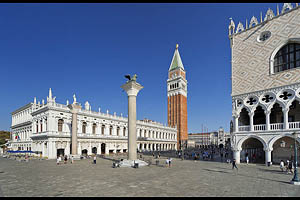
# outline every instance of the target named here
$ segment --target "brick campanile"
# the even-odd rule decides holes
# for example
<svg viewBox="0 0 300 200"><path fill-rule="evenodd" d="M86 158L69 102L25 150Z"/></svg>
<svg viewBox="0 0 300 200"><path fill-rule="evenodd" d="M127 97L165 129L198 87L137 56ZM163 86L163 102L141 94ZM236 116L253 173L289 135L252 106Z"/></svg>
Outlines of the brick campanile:
<svg viewBox="0 0 300 200"><path fill-rule="evenodd" d="M176 44L176 47L168 73L167 87L168 103L168 125L172 127L177 126L177 149L180 149L180 145L182 141L186 141L188 139L187 120L187 83L185 71L182 63L180 55L178 49L178 44Z"/></svg>

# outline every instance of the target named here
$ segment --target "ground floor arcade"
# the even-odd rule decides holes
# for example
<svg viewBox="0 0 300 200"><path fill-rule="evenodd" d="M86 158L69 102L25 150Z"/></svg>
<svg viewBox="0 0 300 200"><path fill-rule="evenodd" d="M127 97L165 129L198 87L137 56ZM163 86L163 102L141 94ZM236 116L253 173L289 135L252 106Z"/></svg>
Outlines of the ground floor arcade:
<svg viewBox="0 0 300 200"><path fill-rule="evenodd" d="M127 140L116 140L94 139L78 139L77 151L80 155L84 156L91 155L95 154L100 155L100 154L105 155L123 153L127 153L128 145ZM32 151L40 153L42 157L45 157L49 159L54 159L60 155L68 155L72 154L71 149L71 142L70 138L50 138L44 139L40 138L37 140L33 140L30 145ZM141 152L146 151L163 151L176 150L176 142L162 141L137 141L137 150ZM19 146L23 146L16 142L12 144L13 147L17 147L17 149L12 149L17 151Z"/></svg>
<svg viewBox="0 0 300 200"><path fill-rule="evenodd" d="M288 160L294 160L294 155L295 139L292 132L288 132L284 133L272 133L250 134L235 134L233 144L233 157L236 159L237 163L242 162L246 162L246 154L248 156L250 163L263 163L267 164L268 162L278 164L282 159L285 163L287 159ZM298 137L296 140L296 147L298 148L300 140L298 135Z"/></svg>

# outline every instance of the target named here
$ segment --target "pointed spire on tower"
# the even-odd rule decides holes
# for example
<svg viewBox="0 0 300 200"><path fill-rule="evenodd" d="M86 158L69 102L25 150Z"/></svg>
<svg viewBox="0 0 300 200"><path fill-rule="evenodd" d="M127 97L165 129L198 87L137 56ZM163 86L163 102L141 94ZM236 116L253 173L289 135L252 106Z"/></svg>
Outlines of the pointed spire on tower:
<svg viewBox="0 0 300 200"><path fill-rule="evenodd" d="M279 9L279 5L277 3L277 16L280 14Z"/></svg>
<svg viewBox="0 0 300 200"><path fill-rule="evenodd" d="M37 100L36 102L36 97L34 97L34 104L36 104Z"/></svg>
<svg viewBox="0 0 300 200"><path fill-rule="evenodd" d="M260 20L261 24L263 22L262 13L261 11Z"/></svg>
<svg viewBox="0 0 300 200"><path fill-rule="evenodd" d="M180 55L178 49L179 45L177 44L176 43L176 47L172 60L169 70L169 71L177 68L182 68L184 71L183 63L182 63Z"/></svg>
<svg viewBox="0 0 300 200"><path fill-rule="evenodd" d="M246 18L246 28L244 29L248 29L248 22Z"/></svg>

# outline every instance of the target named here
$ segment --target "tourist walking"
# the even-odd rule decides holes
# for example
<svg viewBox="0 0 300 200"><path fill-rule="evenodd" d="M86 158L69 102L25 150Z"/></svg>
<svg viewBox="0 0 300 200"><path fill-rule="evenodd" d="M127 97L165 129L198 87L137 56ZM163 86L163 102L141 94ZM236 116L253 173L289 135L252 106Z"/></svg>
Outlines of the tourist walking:
<svg viewBox="0 0 300 200"><path fill-rule="evenodd" d="M292 172L293 167L293 163L294 162L290 161L288 167L288 174L290 171L292 175L293 174L293 170Z"/></svg>
<svg viewBox="0 0 300 200"><path fill-rule="evenodd" d="M238 169L236 165L236 159L233 159L232 163L232 167L233 171L235 167L236 168L238 172Z"/></svg>
<svg viewBox="0 0 300 200"><path fill-rule="evenodd" d="M247 154L246 156L246 160L247 166L249 162L249 158Z"/></svg>
<svg viewBox="0 0 300 200"><path fill-rule="evenodd" d="M280 163L280 168L283 173L284 170L284 163L282 159Z"/></svg>
<svg viewBox="0 0 300 200"><path fill-rule="evenodd" d="M73 156L71 156L71 164L73 164L74 160Z"/></svg>
<svg viewBox="0 0 300 200"><path fill-rule="evenodd" d="M289 166L289 160L287 160L286 171L288 174Z"/></svg>

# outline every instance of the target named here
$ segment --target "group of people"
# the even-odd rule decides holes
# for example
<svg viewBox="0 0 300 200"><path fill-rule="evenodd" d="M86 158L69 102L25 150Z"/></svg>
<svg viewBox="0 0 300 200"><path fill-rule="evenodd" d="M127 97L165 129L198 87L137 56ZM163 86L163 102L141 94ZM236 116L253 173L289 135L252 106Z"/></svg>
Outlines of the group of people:
<svg viewBox="0 0 300 200"><path fill-rule="evenodd" d="M280 168L283 173L285 168L286 173L289 174L289 173L293 174L293 171L294 165L293 161L291 161L287 160L286 166L283 160L281 160L280 164Z"/></svg>
<svg viewBox="0 0 300 200"><path fill-rule="evenodd" d="M67 155L63 156L61 155L57 157L57 165L59 165L60 164L62 160L64 160L64 164L67 164L68 158L68 156ZM74 163L73 156L70 157L71 163L72 165Z"/></svg>
<svg viewBox="0 0 300 200"><path fill-rule="evenodd" d="M57 164L58 166L61 162L63 158L64 160L64 164L67 164L68 158L68 156L67 155L63 156L61 155L57 157ZM93 162L91 163L96 164L96 155L94 155L93 158ZM75 163L74 162L73 156L70 156L71 164Z"/></svg>
<svg viewBox="0 0 300 200"><path fill-rule="evenodd" d="M171 167L172 159L173 158L169 157L166 159L166 167L170 167L169 168Z"/></svg>
<svg viewBox="0 0 300 200"><path fill-rule="evenodd" d="M245 160L248 165L249 162L249 155L247 151L245 155ZM255 162L256 160L256 155L254 152L252 155L252 162Z"/></svg>

